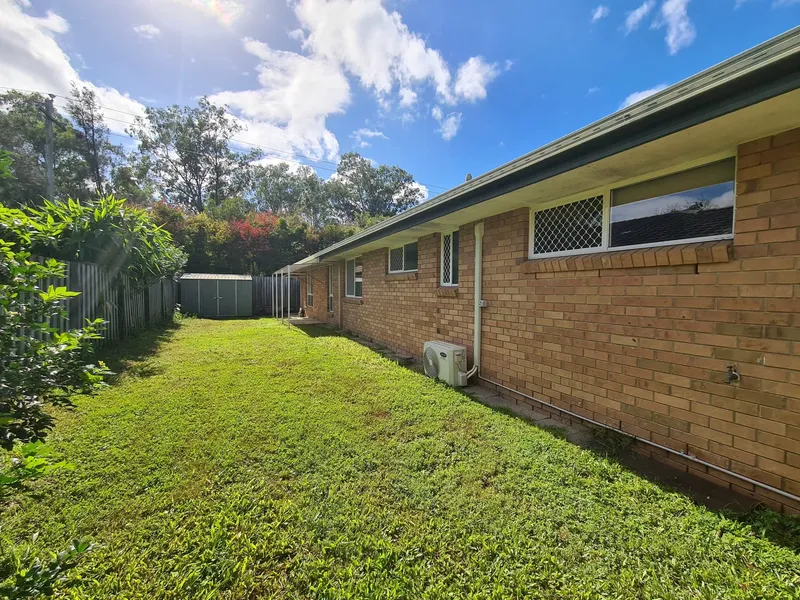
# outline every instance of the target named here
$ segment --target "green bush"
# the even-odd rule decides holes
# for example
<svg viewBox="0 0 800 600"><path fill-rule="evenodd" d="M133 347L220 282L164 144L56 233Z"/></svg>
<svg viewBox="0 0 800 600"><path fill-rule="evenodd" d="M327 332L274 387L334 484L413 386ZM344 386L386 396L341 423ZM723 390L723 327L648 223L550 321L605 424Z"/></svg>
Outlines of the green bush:
<svg viewBox="0 0 800 600"><path fill-rule="evenodd" d="M75 260L100 264L111 276L123 273L138 281L171 276L182 269L186 262L186 254L174 244L169 232L155 225L145 210L127 206L124 201L110 195L87 203L79 203L73 200L51 202L46 200L40 208L28 207L20 210L0 207L0 238L29 250L33 253L62 260Z"/></svg>

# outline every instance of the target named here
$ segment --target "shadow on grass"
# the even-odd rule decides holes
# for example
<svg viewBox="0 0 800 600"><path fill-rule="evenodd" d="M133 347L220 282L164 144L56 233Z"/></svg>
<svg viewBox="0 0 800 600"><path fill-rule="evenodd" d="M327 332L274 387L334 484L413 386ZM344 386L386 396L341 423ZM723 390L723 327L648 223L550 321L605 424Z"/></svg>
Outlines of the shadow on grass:
<svg viewBox="0 0 800 600"><path fill-rule="evenodd" d="M171 321L167 321L150 329L138 332L127 339L117 342L112 346L100 348L97 352L98 359L105 361L108 367L114 374L111 378L111 384L115 383L122 374L127 374L139 377L149 377L157 374L162 370L152 365L149 361L158 351L162 345L170 340L180 325Z"/></svg>
<svg viewBox="0 0 800 600"><path fill-rule="evenodd" d="M318 324L304 324L292 323L292 327L300 331L307 336L312 338L325 337L347 337L342 331Z"/></svg>

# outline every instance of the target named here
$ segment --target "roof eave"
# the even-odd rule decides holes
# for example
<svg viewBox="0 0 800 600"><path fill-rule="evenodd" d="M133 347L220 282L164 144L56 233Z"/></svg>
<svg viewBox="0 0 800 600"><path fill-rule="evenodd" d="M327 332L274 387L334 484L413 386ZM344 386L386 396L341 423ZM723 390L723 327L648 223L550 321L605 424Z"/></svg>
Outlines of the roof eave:
<svg viewBox="0 0 800 600"><path fill-rule="evenodd" d="M800 26L790 31L668 88L663 91L461 185L397 216L380 223L303 259L298 264L309 265L396 233L633 148L782 94L800 88Z"/></svg>

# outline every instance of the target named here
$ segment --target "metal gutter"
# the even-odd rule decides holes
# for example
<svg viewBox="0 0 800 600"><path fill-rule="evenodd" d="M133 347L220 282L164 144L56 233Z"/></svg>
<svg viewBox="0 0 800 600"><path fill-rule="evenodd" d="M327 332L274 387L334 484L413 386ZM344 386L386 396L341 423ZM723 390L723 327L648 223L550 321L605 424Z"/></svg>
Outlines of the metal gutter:
<svg viewBox="0 0 800 600"><path fill-rule="evenodd" d="M456 187L418 206L369 228L300 261L298 265L319 263L324 259L376 240L614 155L774 97L800 88L800 26L704 71L618 112Z"/></svg>

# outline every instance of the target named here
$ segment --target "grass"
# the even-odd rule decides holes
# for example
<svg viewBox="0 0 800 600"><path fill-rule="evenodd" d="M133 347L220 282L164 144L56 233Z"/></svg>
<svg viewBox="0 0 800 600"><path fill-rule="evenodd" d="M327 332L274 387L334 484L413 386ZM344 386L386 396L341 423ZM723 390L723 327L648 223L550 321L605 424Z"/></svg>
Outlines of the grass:
<svg viewBox="0 0 800 600"><path fill-rule="evenodd" d="M796 598L800 596L800 558L797 549L769 541L758 526L774 521L785 530L787 520L772 513L750 525L697 506L680 494L661 489L612 462L574 446L552 433L478 404L459 393L391 363L346 338L287 329L268 320L232 321L187 320L149 353L150 338L122 350L134 357L115 385L94 397L79 398L75 412L63 412L51 440L57 456L75 463L78 468L51 477L0 515L1 534L20 544L39 534L33 546L40 552L64 548L72 537L88 537L98 545L73 572L61 595L70 598L729 598Z"/></svg>

